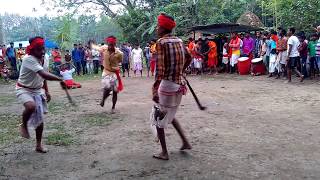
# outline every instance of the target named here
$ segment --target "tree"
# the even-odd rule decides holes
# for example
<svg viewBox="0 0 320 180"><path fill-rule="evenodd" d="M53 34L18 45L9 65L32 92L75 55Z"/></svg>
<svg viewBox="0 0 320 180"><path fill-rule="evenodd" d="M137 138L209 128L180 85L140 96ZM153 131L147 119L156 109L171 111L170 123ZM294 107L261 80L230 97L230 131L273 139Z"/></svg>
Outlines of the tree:
<svg viewBox="0 0 320 180"><path fill-rule="evenodd" d="M3 27L2 18L0 15L0 45L4 44L4 40Z"/></svg>

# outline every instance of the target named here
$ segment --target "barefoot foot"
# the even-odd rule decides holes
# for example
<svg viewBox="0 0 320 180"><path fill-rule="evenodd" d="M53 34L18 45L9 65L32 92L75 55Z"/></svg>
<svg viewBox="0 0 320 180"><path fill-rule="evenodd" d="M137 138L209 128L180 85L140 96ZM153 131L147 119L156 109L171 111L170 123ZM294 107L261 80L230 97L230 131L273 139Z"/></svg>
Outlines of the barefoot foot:
<svg viewBox="0 0 320 180"><path fill-rule="evenodd" d="M41 147L36 147L35 151L38 153L46 153L49 151L45 148Z"/></svg>
<svg viewBox="0 0 320 180"><path fill-rule="evenodd" d="M191 150L192 148L192 147L189 143L185 143L185 145L184 143L180 149L181 151L186 150Z"/></svg>
<svg viewBox="0 0 320 180"><path fill-rule="evenodd" d="M21 123L20 128L20 133L21 137L28 139L30 138L30 137L27 127L24 127Z"/></svg>
<svg viewBox="0 0 320 180"><path fill-rule="evenodd" d="M154 154L153 157L153 158L161 160L169 160L169 157L167 153L162 153L158 154Z"/></svg>

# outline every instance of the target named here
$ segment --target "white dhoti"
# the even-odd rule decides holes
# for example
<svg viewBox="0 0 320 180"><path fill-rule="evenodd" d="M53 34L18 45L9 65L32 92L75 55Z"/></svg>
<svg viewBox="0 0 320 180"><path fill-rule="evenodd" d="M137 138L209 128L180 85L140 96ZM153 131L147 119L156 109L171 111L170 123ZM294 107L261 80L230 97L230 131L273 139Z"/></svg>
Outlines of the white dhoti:
<svg viewBox="0 0 320 180"><path fill-rule="evenodd" d="M240 55L236 54L232 54L230 61L230 64L233 68L238 62L238 58L239 60Z"/></svg>
<svg viewBox="0 0 320 180"><path fill-rule="evenodd" d="M280 65L278 61L277 60L277 55L275 54L270 54L269 67L269 73L273 73L277 70L276 69L278 70L279 69L279 65Z"/></svg>
<svg viewBox="0 0 320 180"><path fill-rule="evenodd" d="M199 69L203 68L202 67L202 58L194 58L193 62L194 61L193 63L194 65L194 68Z"/></svg>
<svg viewBox="0 0 320 180"><path fill-rule="evenodd" d="M106 90L118 91L117 86L118 88L118 80L116 74L112 73L113 74L104 75L103 73L101 83L102 84L102 88Z"/></svg>
<svg viewBox="0 0 320 180"><path fill-rule="evenodd" d="M164 113L165 113L165 115L163 119L159 120L154 120L153 125L154 125L160 128L167 128L168 124L172 122L175 117L178 108L181 102L182 97L183 93L180 91L181 85L175 83L170 81L164 80L162 80L159 87L158 91L159 97L159 103L160 111Z"/></svg>
<svg viewBox="0 0 320 180"><path fill-rule="evenodd" d="M277 57L277 61L278 60L280 64L285 65L286 65L287 61L286 63L287 59L288 55L287 57L288 52L286 51L282 51L281 53L280 51Z"/></svg>
<svg viewBox="0 0 320 180"><path fill-rule="evenodd" d="M44 113L45 115L48 111L46 97L42 89L36 90L29 89L25 88L17 87L17 97L19 101L23 104L24 104L28 102L34 102L36 106L35 110L28 121L28 125L29 127L31 126L35 128L36 128L43 123L44 119Z"/></svg>

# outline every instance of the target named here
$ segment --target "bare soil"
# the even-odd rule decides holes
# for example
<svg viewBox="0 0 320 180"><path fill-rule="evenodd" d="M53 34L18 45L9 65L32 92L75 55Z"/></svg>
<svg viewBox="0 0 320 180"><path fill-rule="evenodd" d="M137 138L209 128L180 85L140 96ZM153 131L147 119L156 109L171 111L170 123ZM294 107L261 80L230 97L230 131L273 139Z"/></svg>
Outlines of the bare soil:
<svg viewBox="0 0 320 180"><path fill-rule="evenodd" d="M202 103L208 107L207 111L199 111L190 92L184 97L177 115L194 149L187 152L180 152L181 141L172 126L166 131L168 148L170 152L170 160L166 162L153 159L152 154L160 151L160 145L153 142L153 137L150 130L149 115L152 106L151 95L152 78L124 78L125 90L119 94L119 100L117 106L117 113L113 115L109 114L111 107L111 99L108 99L104 108L98 106L101 94L99 77L88 80L82 81L83 88L69 91L79 107L73 107L69 105L63 91L59 88L57 83L50 83L50 88L53 100L50 104L51 113L46 117L45 143L50 152L46 154L39 154L34 152L34 133L32 140L23 140L15 134L11 134L12 140L4 140L0 147L0 179L144 179L291 179L320 179L320 85L312 80L300 84L296 78L292 84L285 84L283 80L277 80L259 77L228 75L222 74L217 76L194 76L189 78ZM0 111L2 117L11 115L9 119L16 125L12 130L17 131L22 107L14 98L14 85L0 85L1 106ZM0 126L0 134L9 136L4 128Z"/></svg>

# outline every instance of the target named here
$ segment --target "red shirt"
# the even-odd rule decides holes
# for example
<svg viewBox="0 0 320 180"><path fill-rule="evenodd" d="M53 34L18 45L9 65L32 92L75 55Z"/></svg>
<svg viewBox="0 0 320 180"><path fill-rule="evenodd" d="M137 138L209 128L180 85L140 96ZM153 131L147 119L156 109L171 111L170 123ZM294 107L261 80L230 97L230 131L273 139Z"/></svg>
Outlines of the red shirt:
<svg viewBox="0 0 320 180"><path fill-rule="evenodd" d="M61 62L61 55L59 51L55 50L52 51L53 61L56 62Z"/></svg>

